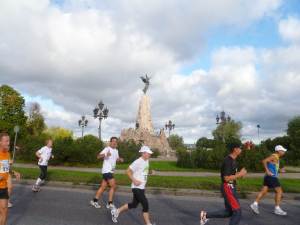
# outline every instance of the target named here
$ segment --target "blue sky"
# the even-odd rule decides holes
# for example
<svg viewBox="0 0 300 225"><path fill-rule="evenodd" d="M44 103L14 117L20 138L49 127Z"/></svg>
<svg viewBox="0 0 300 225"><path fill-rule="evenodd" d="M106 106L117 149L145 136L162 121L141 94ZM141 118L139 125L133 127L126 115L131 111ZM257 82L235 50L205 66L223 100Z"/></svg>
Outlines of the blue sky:
<svg viewBox="0 0 300 225"><path fill-rule="evenodd" d="M254 22L248 26L241 28L237 29L233 27L219 27L210 31L207 35L206 42L201 52L196 59L191 62L187 63L184 67L180 68L182 73L188 75L193 71L197 69L203 69L208 70L211 65L211 53L223 46L238 46L242 47L251 46L255 48L274 48L286 45L278 33L278 21L283 18L288 18L286 17L291 16L300 17L300 2L297 0L286 0L278 10L276 15L269 15L264 17L260 20Z"/></svg>

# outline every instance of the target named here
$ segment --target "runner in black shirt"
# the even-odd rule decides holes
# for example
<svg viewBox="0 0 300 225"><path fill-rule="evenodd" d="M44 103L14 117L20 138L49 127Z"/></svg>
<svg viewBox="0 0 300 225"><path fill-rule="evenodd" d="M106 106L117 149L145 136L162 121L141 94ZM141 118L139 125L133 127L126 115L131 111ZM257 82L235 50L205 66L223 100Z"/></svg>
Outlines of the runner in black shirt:
<svg viewBox="0 0 300 225"><path fill-rule="evenodd" d="M224 199L225 206L225 210L220 211L212 212L201 211L200 216L200 225L204 225L208 222L208 218L222 218L231 217L229 225L238 225L240 221L241 217L241 210L239 202L236 191L236 179L240 178L245 176L247 172L245 168L244 168L237 172L237 166L236 159L241 153L240 143L234 143L229 146L231 153L227 156L225 158L221 167L221 178L222 182L221 191L223 195Z"/></svg>

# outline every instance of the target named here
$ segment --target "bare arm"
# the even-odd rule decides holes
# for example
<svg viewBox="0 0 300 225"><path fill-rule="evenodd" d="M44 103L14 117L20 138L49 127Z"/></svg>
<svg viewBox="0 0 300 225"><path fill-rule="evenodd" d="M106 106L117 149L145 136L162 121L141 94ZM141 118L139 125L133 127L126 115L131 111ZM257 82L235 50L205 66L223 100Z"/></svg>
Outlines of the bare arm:
<svg viewBox="0 0 300 225"><path fill-rule="evenodd" d="M245 176L247 174L247 170L244 168L241 169L241 170L234 175L226 176L224 176L225 183L226 182L228 182L233 181Z"/></svg>
<svg viewBox="0 0 300 225"><path fill-rule="evenodd" d="M39 151L36 151L35 155L39 158L41 157L41 153L40 155Z"/></svg>
<svg viewBox="0 0 300 225"><path fill-rule="evenodd" d="M269 169L268 170L267 163L272 162L277 159L272 155L270 156L266 158L262 161L266 174L270 175L271 177L273 175Z"/></svg>
<svg viewBox="0 0 300 225"><path fill-rule="evenodd" d="M133 183L134 185L139 186L142 182L138 180L133 177L133 172L129 167L126 172L128 176Z"/></svg>

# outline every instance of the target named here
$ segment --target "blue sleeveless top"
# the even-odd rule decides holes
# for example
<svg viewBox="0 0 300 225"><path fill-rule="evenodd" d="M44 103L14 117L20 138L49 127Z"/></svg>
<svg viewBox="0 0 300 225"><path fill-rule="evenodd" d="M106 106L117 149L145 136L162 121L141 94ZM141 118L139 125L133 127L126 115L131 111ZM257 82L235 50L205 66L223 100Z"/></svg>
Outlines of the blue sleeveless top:
<svg viewBox="0 0 300 225"><path fill-rule="evenodd" d="M276 154L271 154L276 157L277 161L276 163L270 162L267 163L267 167L269 170L273 175L272 177L278 177L279 165L279 156Z"/></svg>

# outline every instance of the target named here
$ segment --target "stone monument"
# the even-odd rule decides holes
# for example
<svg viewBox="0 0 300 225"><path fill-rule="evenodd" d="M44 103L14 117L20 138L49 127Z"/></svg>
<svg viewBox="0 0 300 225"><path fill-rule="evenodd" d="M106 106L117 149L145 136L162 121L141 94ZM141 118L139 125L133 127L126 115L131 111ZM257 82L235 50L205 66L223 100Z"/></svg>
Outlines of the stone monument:
<svg viewBox="0 0 300 225"><path fill-rule="evenodd" d="M175 156L175 152L170 147L167 138L163 129L160 130L159 134L155 134L152 121L151 115L151 111L150 98L147 94L150 84L150 77L146 76L141 78L145 85L139 104L138 111L135 128L124 129L122 130L120 140L132 140L138 143L142 142L144 144L149 146L153 149L157 149L161 156L169 157L170 156Z"/></svg>

